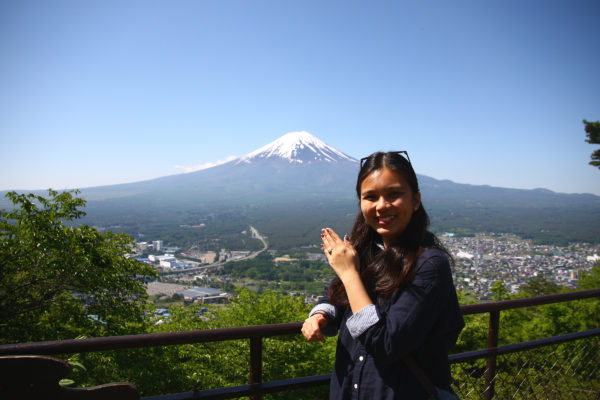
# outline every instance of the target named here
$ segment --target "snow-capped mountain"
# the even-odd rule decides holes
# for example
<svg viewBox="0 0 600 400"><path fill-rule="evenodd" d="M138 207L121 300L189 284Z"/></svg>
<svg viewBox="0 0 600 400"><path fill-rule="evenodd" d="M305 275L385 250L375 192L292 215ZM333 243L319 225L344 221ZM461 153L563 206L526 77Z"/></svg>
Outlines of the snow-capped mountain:
<svg viewBox="0 0 600 400"><path fill-rule="evenodd" d="M253 163L258 161L279 159L284 160L290 163L303 164L309 164L317 162L326 162L330 163L345 162L356 162L357 160L328 145L316 137L305 131L288 133L274 141L236 160L234 164L247 163Z"/></svg>
<svg viewBox="0 0 600 400"><path fill-rule="evenodd" d="M198 171L167 176L146 181L82 189L82 195L87 201L87 224L106 226L111 224L128 226L132 234L142 231L140 227L145 224L153 231L160 224L165 224L168 234L172 234L175 225L206 223L208 232L220 232L226 236L236 229L246 229L248 224L256 224L258 229L281 243L299 245L318 242L319 229L325 226L341 227L342 232L349 230L358 208L355 188L359 167L357 161L306 132L293 132L285 135L269 144L235 160ZM453 183L419 175L422 196L437 229L473 231L526 232L536 235L543 229L553 235L562 231L575 232L571 237L576 240L597 241L597 221L600 215L600 196L558 194L547 191L509 189ZM211 233L189 233L209 237Z"/></svg>
<svg viewBox="0 0 600 400"><path fill-rule="evenodd" d="M198 171L167 176L145 181L108 187L90 188L85 189L86 199L91 200L116 196L121 197L149 195L154 201L160 202L163 197L171 197L183 201L189 201L193 198L203 202L212 199L222 204L243 199L262 197L268 192L271 200L276 198L283 202L293 199L297 200L306 196L314 198L329 196L333 198L354 197L354 188L356 176L359 168L357 160L328 145L308 132L291 132L264 146L242 157ZM107 196L107 188L112 188L113 194Z"/></svg>

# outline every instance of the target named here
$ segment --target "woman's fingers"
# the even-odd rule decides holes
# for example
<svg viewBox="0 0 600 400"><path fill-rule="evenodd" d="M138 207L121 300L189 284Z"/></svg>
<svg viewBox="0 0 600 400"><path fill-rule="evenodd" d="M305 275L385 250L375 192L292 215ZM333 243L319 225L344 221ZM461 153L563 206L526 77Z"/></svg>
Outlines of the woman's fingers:
<svg viewBox="0 0 600 400"><path fill-rule="evenodd" d="M324 342L325 340L320 329L320 320L325 318L319 314L315 314L304 321L301 331L305 338L309 341L314 342L319 341Z"/></svg>
<svg viewBox="0 0 600 400"><path fill-rule="evenodd" d="M329 256L335 248L343 244L343 242L337 234L332 229L328 228L322 229L321 237L323 242L322 248Z"/></svg>
<svg viewBox="0 0 600 400"><path fill-rule="evenodd" d="M338 236L336 232L329 228L326 228L322 230L322 236L324 241L328 243L332 243L333 244L341 242L341 240L339 236Z"/></svg>
<svg viewBox="0 0 600 400"><path fill-rule="evenodd" d="M333 250L333 244L331 244L331 241L329 233L327 228L323 229L322 228L321 237L322 241L322 245L321 246L327 257L329 258Z"/></svg>
<svg viewBox="0 0 600 400"><path fill-rule="evenodd" d="M349 245L351 245L350 239L349 239L348 235L344 235L344 244L348 246Z"/></svg>

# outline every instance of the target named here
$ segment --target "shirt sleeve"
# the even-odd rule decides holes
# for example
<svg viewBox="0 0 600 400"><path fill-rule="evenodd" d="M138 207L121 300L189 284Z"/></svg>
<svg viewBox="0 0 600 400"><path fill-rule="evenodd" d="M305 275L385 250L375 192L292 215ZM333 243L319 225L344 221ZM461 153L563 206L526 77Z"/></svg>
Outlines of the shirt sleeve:
<svg viewBox="0 0 600 400"><path fill-rule="evenodd" d="M416 276L412 282L402 289L393 294L388 307L373 306L378 318L373 324L365 323L355 323L363 327L352 332L350 320L348 320L349 329L352 335L358 333L357 338L368 353L383 361L394 362L400 357L415 350L421 345L432 328L438 316L444 309L445 304L449 298L449 291L453 289L450 267L447 257L439 251L423 253L418 261ZM375 318L361 316L359 320L373 322ZM366 309L364 314L372 312Z"/></svg>
<svg viewBox="0 0 600 400"><path fill-rule="evenodd" d="M326 313L330 316L330 321L325 327L321 329L322 334L326 336L334 336L337 334L338 328L334 322L332 321L337 320L338 314L336 307L331 304L327 303L319 303L310 311L309 316L310 317L318 311L322 311Z"/></svg>
<svg viewBox="0 0 600 400"><path fill-rule="evenodd" d="M377 323L379 319L376 308L374 304L370 304L362 309L355 313L347 319L346 324L351 336L355 339L357 338L364 332L369 328Z"/></svg>

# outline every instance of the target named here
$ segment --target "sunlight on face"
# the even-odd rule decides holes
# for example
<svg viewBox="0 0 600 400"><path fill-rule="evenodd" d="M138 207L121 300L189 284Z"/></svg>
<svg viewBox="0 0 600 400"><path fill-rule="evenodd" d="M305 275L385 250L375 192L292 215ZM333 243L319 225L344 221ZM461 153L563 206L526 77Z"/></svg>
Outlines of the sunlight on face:
<svg viewBox="0 0 600 400"><path fill-rule="evenodd" d="M361 185L361 196L360 201L361 211L368 225L382 236L385 248L404 232L413 214L420 207L420 193L414 193L407 181L402 175L386 167L385 167L374 171L365 178Z"/></svg>

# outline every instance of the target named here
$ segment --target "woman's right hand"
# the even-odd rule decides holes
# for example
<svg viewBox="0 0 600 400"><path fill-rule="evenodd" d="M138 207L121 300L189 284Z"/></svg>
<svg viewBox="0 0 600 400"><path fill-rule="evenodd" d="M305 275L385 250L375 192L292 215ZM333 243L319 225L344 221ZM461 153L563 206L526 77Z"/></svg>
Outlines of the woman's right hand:
<svg viewBox="0 0 600 400"><path fill-rule="evenodd" d="M315 313L304 321L301 331L304 336L308 341L315 342L324 342L325 339L321 331L321 327L325 327L327 325L328 321L323 314L319 313Z"/></svg>
<svg viewBox="0 0 600 400"><path fill-rule="evenodd" d="M359 276L359 260L357 252L346 235L342 240L331 228L323 228L321 234L322 244L322 248L327 258L328 262L338 277L344 282L346 277L355 277Z"/></svg>

